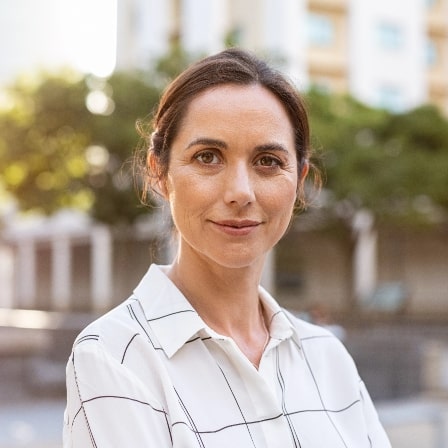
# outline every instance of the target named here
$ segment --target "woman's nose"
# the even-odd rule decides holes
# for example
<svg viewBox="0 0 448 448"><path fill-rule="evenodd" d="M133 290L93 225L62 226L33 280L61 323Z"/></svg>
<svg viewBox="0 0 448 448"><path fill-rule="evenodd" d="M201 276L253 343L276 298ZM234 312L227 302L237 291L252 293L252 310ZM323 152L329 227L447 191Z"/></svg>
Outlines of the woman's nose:
<svg viewBox="0 0 448 448"><path fill-rule="evenodd" d="M249 168L244 164L242 163L236 166L227 168L224 197L225 202L229 204L235 204L241 206L247 205L255 201L255 196L253 182L250 175Z"/></svg>

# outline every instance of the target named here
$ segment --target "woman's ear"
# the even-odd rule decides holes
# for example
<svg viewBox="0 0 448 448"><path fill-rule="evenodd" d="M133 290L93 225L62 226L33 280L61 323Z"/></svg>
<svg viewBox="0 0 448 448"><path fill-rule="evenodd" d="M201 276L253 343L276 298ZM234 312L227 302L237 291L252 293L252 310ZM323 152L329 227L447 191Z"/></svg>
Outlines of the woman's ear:
<svg viewBox="0 0 448 448"><path fill-rule="evenodd" d="M303 159L301 171L299 178L299 182L300 184L303 183L307 176L309 172L309 168L310 168L308 160L305 159L304 161Z"/></svg>
<svg viewBox="0 0 448 448"><path fill-rule="evenodd" d="M147 161L148 171L152 179L151 182L151 187L154 191L165 199L167 199L168 195L165 176L162 175L162 171L158 162L156 158L152 152L148 152Z"/></svg>

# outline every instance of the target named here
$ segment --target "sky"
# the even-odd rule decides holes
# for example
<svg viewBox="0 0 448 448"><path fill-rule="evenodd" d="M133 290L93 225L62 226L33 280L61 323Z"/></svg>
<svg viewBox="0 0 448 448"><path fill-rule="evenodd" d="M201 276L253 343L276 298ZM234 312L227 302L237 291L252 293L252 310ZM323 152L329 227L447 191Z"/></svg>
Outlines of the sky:
<svg viewBox="0 0 448 448"><path fill-rule="evenodd" d="M104 77L110 75L115 65L116 31L116 0L0 0L0 85L12 82L16 76L35 72L39 70L56 70L60 67L70 67L78 71Z"/></svg>

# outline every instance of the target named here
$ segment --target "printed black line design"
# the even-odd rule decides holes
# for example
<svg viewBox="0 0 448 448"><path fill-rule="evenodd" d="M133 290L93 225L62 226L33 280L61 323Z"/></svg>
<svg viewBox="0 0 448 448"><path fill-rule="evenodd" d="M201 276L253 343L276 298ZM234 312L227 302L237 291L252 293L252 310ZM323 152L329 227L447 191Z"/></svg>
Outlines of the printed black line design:
<svg viewBox="0 0 448 448"><path fill-rule="evenodd" d="M122 365L124 362L124 361L127 351L129 347L136 337L140 335L140 333L137 333L133 335L133 336L127 344L124 351L122 356L121 363Z"/></svg>
<svg viewBox="0 0 448 448"><path fill-rule="evenodd" d="M277 346L275 351L276 359L276 367L277 377L281 388L282 396L282 409L287 421L293 440L294 444L296 448L301 448L301 444L293 423L291 420L290 415L287 411L286 406L286 402L285 398L286 394L286 386L280 367L279 355L278 346Z"/></svg>

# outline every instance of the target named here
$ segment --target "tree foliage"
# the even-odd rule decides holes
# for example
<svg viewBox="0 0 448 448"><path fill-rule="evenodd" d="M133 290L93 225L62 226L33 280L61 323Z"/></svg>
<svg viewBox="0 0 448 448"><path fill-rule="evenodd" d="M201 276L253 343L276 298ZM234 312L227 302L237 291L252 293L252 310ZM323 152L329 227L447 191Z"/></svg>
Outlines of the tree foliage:
<svg viewBox="0 0 448 448"><path fill-rule="evenodd" d="M30 86L19 83L12 86L8 92L14 106L0 112L0 184L15 197L22 210L35 210L50 214L63 207L76 207L86 210L97 220L111 224L131 224L139 215L151 212L140 204L134 184L132 168L132 156L141 139L136 129L136 120L150 120L162 90L168 81L185 67L192 59L174 41L168 54L159 60L151 70L137 72L115 73L107 80L89 77L74 80L66 77L44 76L38 85Z"/></svg>
<svg viewBox="0 0 448 448"><path fill-rule="evenodd" d="M107 81L83 80L72 81L56 77L46 77L36 88L16 84L10 93L16 106L0 114L0 152L1 180L5 188L11 192L23 210L35 209L49 214L62 207L78 207L89 211L97 219L108 223L133 222L140 213L147 211L138 206L138 201L132 180L130 159L139 139L135 127L135 120L149 115L158 99L159 90L151 86L140 75L116 73ZM100 113L91 113L85 105L89 94L94 107L100 108Z"/></svg>
<svg viewBox="0 0 448 448"><path fill-rule="evenodd" d="M308 99L314 146L319 150L326 174L327 209L338 218L350 220L356 211L362 208L370 209L379 221L415 223L429 223L441 221L448 210L446 190L448 183L448 121L434 106L423 106L409 112L398 114L368 107L347 96L331 96L315 91L309 91Z"/></svg>
<svg viewBox="0 0 448 448"><path fill-rule="evenodd" d="M64 206L73 205L79 206L89 200L84 180L87 168L83 155L90 138L86 124L87 115L84 111L84 100L86 96L86 86L80 82L73 83L55 78L48 78L36 87L19 84L15 85L10 92L14 107L0 115L0 138L2 183L16 198L22 207L27 209L39 207L48 212Z"/></svg>

